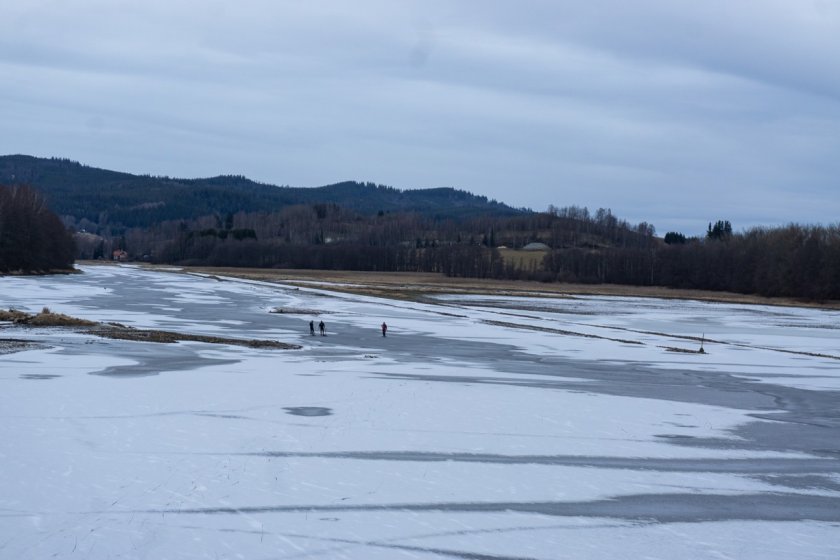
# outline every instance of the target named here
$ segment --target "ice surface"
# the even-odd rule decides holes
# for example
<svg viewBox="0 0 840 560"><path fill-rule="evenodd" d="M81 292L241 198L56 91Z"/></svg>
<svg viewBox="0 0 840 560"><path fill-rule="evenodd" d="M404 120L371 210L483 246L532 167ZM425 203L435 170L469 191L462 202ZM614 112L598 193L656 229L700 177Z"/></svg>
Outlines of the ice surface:
<svg viewBox="0 0 840 560"><path fill-rule="evenodd" d="M189 342L168 345L100 339L66 329L27 329L0 324L0 337L33 340L44 347L0 356L0 557L169 558L736 558L840 558L840 455L837 418L838 314L830 311L620 298L510 298L454 296L427 303L400 302L310 288L147 271L134 267L96 266L70 277L0 278L1 305L37 312L42 308L95 320L239 338L275 339L304 345L297 351L264 350ZM707 354L674 353L662 347L695 348L702 333ZM326 322L328 337L308 336L310 319ZM268 313L276 307L312 310L317 316ZM382 338L377 327L385 319L389 337Z"/></svg>

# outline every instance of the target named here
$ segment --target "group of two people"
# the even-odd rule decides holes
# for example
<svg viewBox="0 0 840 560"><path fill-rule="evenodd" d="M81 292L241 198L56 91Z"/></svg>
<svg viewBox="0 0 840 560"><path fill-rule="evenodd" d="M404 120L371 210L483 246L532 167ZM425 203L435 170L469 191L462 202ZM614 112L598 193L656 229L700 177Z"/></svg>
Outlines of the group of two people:
<svg viewBox="0 0 840 560"><path fill-rule="evenodd" d="M322 319L319 323L319 327L321 336L326 336L326 328L325 324ZM309 324L310 330L310 335L313 336L315 335L315 325L312 319ZM386 338L387 328L387 324L383 321L381 328L382 336Z"/></svg>

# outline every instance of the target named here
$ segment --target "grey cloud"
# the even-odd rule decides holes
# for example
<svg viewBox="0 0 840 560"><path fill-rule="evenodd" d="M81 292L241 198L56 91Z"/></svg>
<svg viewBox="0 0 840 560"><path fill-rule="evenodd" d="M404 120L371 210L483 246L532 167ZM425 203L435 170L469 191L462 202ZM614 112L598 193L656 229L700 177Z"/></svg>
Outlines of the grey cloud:
<svg viewBox="0 0 840 560"><path fill-rule="evenodd" d="M836 221L840 208L835 192L840 144L840 13L835 3L779 1L680 3L661 1L536 2L495 4L483 2L212 2L73 2L19 3L3 8L9 30L0 40L0 66L8 79L0 85L0 152L70 157L86 163L131 171L184 176L241 173L266 182L312 186L350 178L387 183L398 187L455 186L520 206L581 204L610 207L622 218L653 222L661 232L676 228L697 234L710 219L727 218L738 227L761 224Z"/></svg>

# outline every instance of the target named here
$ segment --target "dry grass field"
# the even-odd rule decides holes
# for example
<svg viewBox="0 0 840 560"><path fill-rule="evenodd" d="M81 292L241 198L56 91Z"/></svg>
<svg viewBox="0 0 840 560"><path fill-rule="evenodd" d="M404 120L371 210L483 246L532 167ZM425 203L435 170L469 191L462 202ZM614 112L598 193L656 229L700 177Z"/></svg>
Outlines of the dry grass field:
<svg viewBox="0 0 840 560"><path fill-rule="evenodd" d="M506 264L512 264L523 270L542 270L542 260L549 251L527 251L511 249L497 249L500 255Z"/></svg>
<svg viewBox="0 0 840 560"><path fill-rule="evenodd" d="M254 269L223 267L182 267L143 265L156 270L175 270L179 272L232 277L313 287L324 286L332 290L406 300L413 300L434 294L489 294L539 297L544 296L556 297L560 296L595 295L647 297L768 305L840 309L840 301L818 302L807 302L789 298L769 298L755 295L669 288L604 284L597 285L465 278L453 278L434 273L410 273L318 270Z"/></svg>

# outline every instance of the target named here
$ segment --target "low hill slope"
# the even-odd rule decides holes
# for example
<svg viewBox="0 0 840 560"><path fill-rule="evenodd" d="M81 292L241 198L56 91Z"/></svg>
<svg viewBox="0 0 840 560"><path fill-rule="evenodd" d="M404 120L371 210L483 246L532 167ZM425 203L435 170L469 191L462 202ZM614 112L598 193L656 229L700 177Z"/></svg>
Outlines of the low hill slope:
<svg viewBox="0 0 840 560"><path fill-rule="evenodd" d="M273 211L295 204L335 204L365 214L402 211L417 212L430 216L460 218L484 215L495 216L510 216L524 212L487 198L451 188L401 190L371 183L345 182L314 188L282 187L259 183L242 176L228 175L199 179L183 179L132 174L91 167L65 159L43 158L21 155L0 156L0 183L12 184L21 183L32 185L44 194L51 208L60 215L115 225L144 227L164 220L189 219L210 214L224 214L240 212Z"/></svg>

